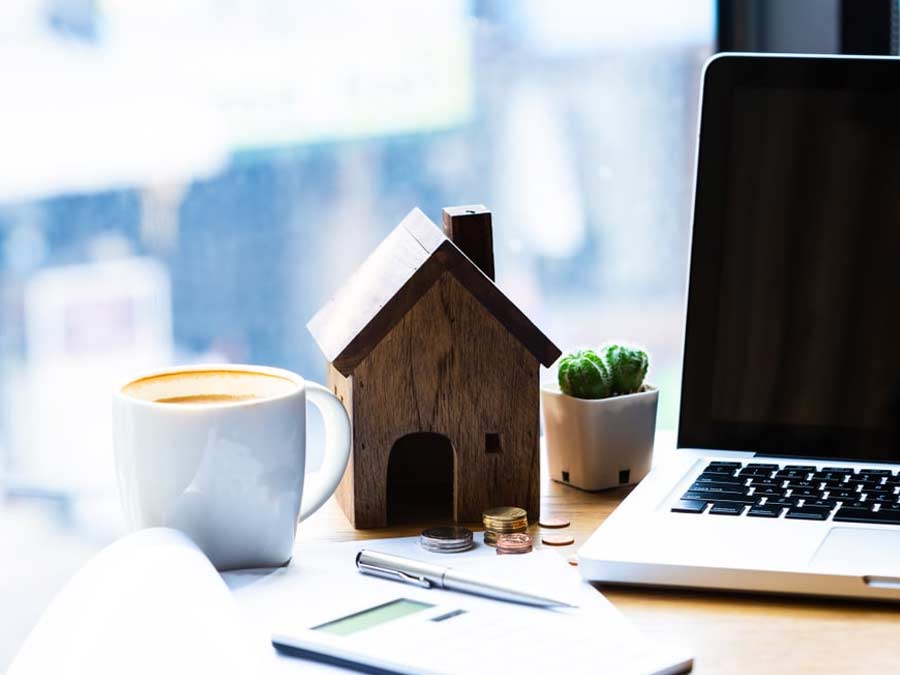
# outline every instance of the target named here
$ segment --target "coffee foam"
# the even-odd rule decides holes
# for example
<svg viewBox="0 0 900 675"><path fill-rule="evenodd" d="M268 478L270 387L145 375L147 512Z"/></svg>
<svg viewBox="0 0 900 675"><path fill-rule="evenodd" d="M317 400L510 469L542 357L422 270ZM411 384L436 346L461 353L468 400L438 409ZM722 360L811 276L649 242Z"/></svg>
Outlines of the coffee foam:
<svg viewBox="0 0 900 675"><path fill-rule="evenodd" d="M217 369L213 370L186 370L149 376L132 381L123 387L121 391L130 397L149 402L165 401L185 403L192 399L198 399L198 404L234 404L256 399L263 399L284 396L297 391L299 384L291 379L276 374L259 371Z"/></svg>

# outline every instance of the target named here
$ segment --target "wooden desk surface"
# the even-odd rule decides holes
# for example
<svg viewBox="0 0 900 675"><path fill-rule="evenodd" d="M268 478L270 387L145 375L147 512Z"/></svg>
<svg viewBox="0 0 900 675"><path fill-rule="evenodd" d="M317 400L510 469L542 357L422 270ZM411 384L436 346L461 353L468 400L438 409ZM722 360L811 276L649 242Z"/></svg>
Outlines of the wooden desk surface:
<svg viewBox="0 0 900 675"><path fill-rule="evenodd" d="M835 674L900 672L900 605L768 596L617 588L601 589L622 613L648 635L672 640L691 649L695 659L694 673L808 673ZM571 528L556 531L573 534L576 545L556 549L566 556L574 555L578 547L630 491L618 489L601 493L588 493L545 480L542 486L542 514L570 518ZM401 527L360 531L352 528L333 499L298 528L299 540L347 540L419 534L420 527ZM533 525L529 530L535 534L539 529Z"/></svg>

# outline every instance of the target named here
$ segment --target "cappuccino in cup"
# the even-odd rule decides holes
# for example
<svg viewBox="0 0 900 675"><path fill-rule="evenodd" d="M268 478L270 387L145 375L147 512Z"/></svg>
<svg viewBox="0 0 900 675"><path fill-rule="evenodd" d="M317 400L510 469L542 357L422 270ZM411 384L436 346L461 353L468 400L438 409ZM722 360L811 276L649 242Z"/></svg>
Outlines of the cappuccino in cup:
<svg viewBox="0 0 900 675"><path fill-rule="evenodd" d="M234 365L212 365L172 368L134 378L114 393L114 448L120 493L129 526L133 529L160 526L178 528L192 538L219 570L283 565L291 558L297 522L317 510L336 489L348 460L350 448L349 421L341 403L329 390L290 371L260 366ZM305 476L307 399L321 410L326 426L325 456L320 470Z"/></svg>
<svg viewBox="0 0 900 675"><path fill-rule="evenodd" d="M278 375L238 369L230 370L182 370L138 378L125 385L122 390L125 394L139 399L158 403L179 404L222 404L258 400L294 392L299 387L295 381Z"/></svg>

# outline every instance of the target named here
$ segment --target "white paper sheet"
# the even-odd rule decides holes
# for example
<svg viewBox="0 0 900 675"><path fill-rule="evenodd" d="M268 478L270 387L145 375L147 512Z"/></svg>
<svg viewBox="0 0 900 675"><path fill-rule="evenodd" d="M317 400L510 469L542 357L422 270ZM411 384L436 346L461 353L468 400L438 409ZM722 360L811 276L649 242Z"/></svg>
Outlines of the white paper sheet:
<svg viewBox="0 0 900 675"><path fill-rule="evenodd" d="M465 672L503 672L511 664L484 643L481 633L501 626L515 638L514 650L527 651L526 672L546 673L564 669L568 674L607 672L678 672L690 660L685 651L661 647L643 638L600 593L589 584L555 551L537 551L524 555L497 556L494 549L480 544L470 552L446 555L423 551L414 537L337 543L298 543L291 565L275 570L229 572L223 576L240 608L258 633L257 639L270 639L272 632L288 632L310 626L310 618L322 615L323 608L334 608L334 619L342 615L340 609L354 603L377 604L387 598L402 597L463 608L471 614L465 621L447 622L447 640L462 644L471 660ZM428 590L360 574L355 568L355 555L362 547L463 569L472 574L578 605L578 610L560 610L565 617L547 615L550 611L440 590ZM336 668L276 654L273 649L273 672L347 672ZM378 649L387 656L402 657L409 644L387 640ZM448 662L436 665L449 668Z"/></svg>
<svg viewBox="0 0 900 675"><path fill-rule="evenodd" d="M272 651L267 641L248 639L252 632L211 563L188 537L172 529L157 528L140 531L115 542L91 559L54 599L22 647L8 672L12 675L43 675L50 673L101 675L215 672L224 675L258 672L257 664L268 660Z"/></svg>
<svg viewBox="0 0 900 675"><path fill-rule="evenodd" d="M419 672L462 673L507 672L511 664L501 651L486 644L485 635L502 634L513 654L528 655L514 670L524 673L618 673L673 672L690 661L686 653L650 643L631 627L600 593L582 580L557 552L541 551L519 556L500 556L480 542L471 552L449 555L433 554L420 549L415 538L329 543L298 543L292 564L275 570L229 572L220 577L192 541L175 530L155 529L136 533L108 547L82 569L52 603L14 661L10 673L25 675L49 672L96 673L214 672L219 673L347 673L341 669L279 655L271 645L272 633L308 629L310 616L341 617L341 608L356 605L359 609L401 597L466 611L458 617L439 623L420 623L417 635L398 634L400 621L360 632L359 640L368 640L373 654L396 660L410 650L410 639L431 656L416 666ZM355 554L362 547L460 568L472 574L578 605L578 610L543 610L447 591L423 589L358 573L355 566ZM441 658L445 644L453 646L450 659ZM378 630L385 642L372 643Z"/></svg>

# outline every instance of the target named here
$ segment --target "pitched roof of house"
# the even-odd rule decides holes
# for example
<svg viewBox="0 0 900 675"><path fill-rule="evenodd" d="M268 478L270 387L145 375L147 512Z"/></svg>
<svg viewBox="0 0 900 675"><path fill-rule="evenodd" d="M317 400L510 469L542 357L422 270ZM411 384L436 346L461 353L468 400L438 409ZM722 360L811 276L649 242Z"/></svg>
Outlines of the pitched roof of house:
<svg viewBox="0 0 900 675"><path fill-rule="evenodd" d="M562 353L443 232L416 207L404 219L380 244L330 300L316 313L307 326L323 353L339 372L346 376L362 361L416 303L444 272L449 272L513 335L545 366L550 366Z"/></svg>

